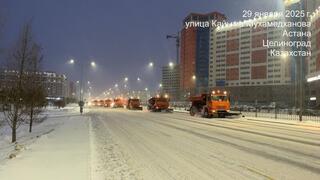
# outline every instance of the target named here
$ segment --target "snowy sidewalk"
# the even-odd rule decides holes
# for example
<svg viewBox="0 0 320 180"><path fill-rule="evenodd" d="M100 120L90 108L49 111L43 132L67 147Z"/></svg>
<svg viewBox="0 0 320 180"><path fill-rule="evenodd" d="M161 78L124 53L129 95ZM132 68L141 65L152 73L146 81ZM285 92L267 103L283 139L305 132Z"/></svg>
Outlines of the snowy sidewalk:
<svg viewBox="0 0 320 180"><path fill-rule="evenodd" d="M83 116L71 116L71 117L55 119L53 121L63 121L61 126L49 134L41 136L36 142L28 147L15 158L6 162L0 166L0 179L3 180L60 180L85 180L90 179L90 149L88 121L89 117Z"/></svg>

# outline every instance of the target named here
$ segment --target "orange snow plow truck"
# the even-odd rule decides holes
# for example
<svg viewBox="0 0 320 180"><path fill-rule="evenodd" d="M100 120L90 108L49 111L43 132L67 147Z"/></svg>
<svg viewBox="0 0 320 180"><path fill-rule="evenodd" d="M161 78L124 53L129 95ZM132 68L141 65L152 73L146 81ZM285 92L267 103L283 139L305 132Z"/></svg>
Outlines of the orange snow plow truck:
<svg viewBox="0 0 320 180"><path fill-rule="evenodd" d="M150 111L155 112L159 112L163 111L168 112L173 112L173 109L170 109L169 106L169 98L167 97L159 96L155 96L157 97L153 97L148 100L147 110L148 109Z"/></svg>
<svg viewBox="0 0 320 180"><path fill-rule="evenodd" d="M127 102L127 109L134 110L143 110L142 105L141 107L140 99L138 98L129 98Z"/></svg>
<svg viewBox="0 0 320 180"><path fill-rule="evenodd" d="M114 101L113 108L124 108L126 103L125 104L125 99L121 98L115 98Z"/></svg>
<svg viewBox="0 0 320 180"><path fill-rule="evenodd" d="M230 113L230 100L229 95L227 91L215 90L210 93L212 94L202 94L198 96L196 96L190 97L191 104L190 111L190 115L192 116L196 116L194 115L199 114L204 117L208 118L216 116L220 118L223 118L227 116L235 115L236 114Z"/></svg>
<svg viewBox="0 0 320 180"><path fill-rule="evenodd" d="M111 99L107 99L105 100L104 101L104 107L108 107L106 108L112 107L113 103L113 100Z"/></svg>

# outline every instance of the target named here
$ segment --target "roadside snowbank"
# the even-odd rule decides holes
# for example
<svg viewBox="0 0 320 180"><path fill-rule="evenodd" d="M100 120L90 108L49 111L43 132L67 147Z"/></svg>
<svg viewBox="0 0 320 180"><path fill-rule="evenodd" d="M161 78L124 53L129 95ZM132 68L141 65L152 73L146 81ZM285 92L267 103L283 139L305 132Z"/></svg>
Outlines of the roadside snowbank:
<svg viewBox="0 0 320 180"><path fill-rule="evenodd" d="M48 112L48 119L34 127L34 133L29 134L26 127L20 127L18 138L18 143L21 148L15 159L7 159L8 154L7 153L15 149L15 144L8 144L10 140L7 135L1 136L0 143L0 150L2 161L0 159L0 180L18 180L22 179L27 180L51 180L64 179L73 180L89 179L90 175L90 165L89 161L90 157L89 139L88 132L88 117L77 115L73 112L75 108L71 108L68 112L63 110Z"/></svg>
<svg viewBox="0 0 320 180"><path fill-rule="evenodd" d="M66 118L74 115L78 115L74 106L73 105L62 109L58 109L50 107L45 110L40 116L40 121L34 123L33 130L32 134L28 132L29 128L28 122L23 123L17 130L17 143L13 144L11 142L11 129L8 125L4 118L3 113L0 113L0 164L9 158L10 153L17 153L14 147L18 144L20 147L24 147L19 151L21 151L36 141L40 137L51 132L62 124L63 121L59 121L55 118Z"/></svg>

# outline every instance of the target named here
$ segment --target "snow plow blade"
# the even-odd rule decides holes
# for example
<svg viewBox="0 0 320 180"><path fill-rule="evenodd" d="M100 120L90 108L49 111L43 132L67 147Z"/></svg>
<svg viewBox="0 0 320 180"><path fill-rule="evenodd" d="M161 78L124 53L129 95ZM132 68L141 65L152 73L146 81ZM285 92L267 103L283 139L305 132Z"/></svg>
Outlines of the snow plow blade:
<svg viewBox="0 0 320 180"><path fill-rule="evenodd" d="M165 110L164 111L164 112L173 113L173 109L167 109Z"/></svg>
<svg viewBox="0 0 320 180"><path fill-rule="evenodd" d="M227 116L239 116L243 113L230 112L225 114Z"/></svg>

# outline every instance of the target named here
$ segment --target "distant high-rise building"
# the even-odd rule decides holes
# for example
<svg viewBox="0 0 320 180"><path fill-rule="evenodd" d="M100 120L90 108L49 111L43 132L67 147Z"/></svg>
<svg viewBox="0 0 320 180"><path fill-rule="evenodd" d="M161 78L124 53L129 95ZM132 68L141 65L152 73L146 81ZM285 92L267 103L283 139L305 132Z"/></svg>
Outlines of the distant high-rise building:
<svg viewBox="0 0 320 180"><path fill-rule="evenodd" d="M63 98L68 97L67 90L67 78L65 75L52 72L37 72L38 80L40 80L42 85L43 85L45 90L48 97L49 98ZM7 88L12 86L12 82L16 81L18 74L18 72L13 70L1 70L0 73L0 90L3 89Z"/></svg>
<svg viewBox="0 0 320 180"><path fill-rule="evenodd" d="M162 69L162 86L161 88L163 93L168 94L172 102L173 101L178 101L180 96L179 91L180 93L180 70L179 65L175 65L171 64L172 65L163 66Z"/></svg>
<svg viewBox="0 0 320 180"><path fill-rule="evenodd" d="M308 62L308 57L300 55L295 56L290 56L292 73L291 74L295 91L295 95L293 96L295 103L295 107L303 107L306 100L305 97L305 86L306 80L305 78L307 74ZM291 16L287 16L285 20L292 23L301 22L308 22L308 16L307 18L308 8L312 11L313 5L317 2L313 0L284 0L285 9L296 12L303 12L307 15L301 16L291 14ZM296 26L287 27L286 30L290 32L295 32L306 33L310 30L309 27L294 25ZM298 42L305 43L309 41L309 36L300 36L294 35L289 37L289 41L294 42ZM301 47L297 46L290 47L290 51L299 52L305 51L303 52L309 51L308 47L304 46Z"/></svg>
<svg viewBox="0 0 320 180"><path fill-rule="evenodd" d="M311 49L312 55L309 61L309 65L308 72L309 76L315 75L320 72L320 31L320 8L319 6L319 10L314 13L310 20L311 24L311 30L310 28L311 34L312 36L310 37L311 43Z"/></svg>
<svg viewBox="0 0 320 180"><path fill-rule="evenodd" d="M207 89L208 85L208 80L209 70L208 66L209 62L209 51L210 31L210 27L197 27L195 26L186 28L186 23L191 22L207 22L211 24L211 21L217 20L218 21L223 21L227 18L224 15L218 12L214 12L206 14L191 13L184 19L183 24L183 28L181 32L181 38L180 61L180 86L182 90L186 92L194 91L197 86L199 92Z"/></svg>
<svg viewBox="0 0 320 180"><path fill-rule="evenodd" d="M67 97L67 77L63 74L58 74L54 72L39 72L40 76L42 76L44 87L46 88L48 97L52 97L56 98L59 97L63 98Z"/></svg>

